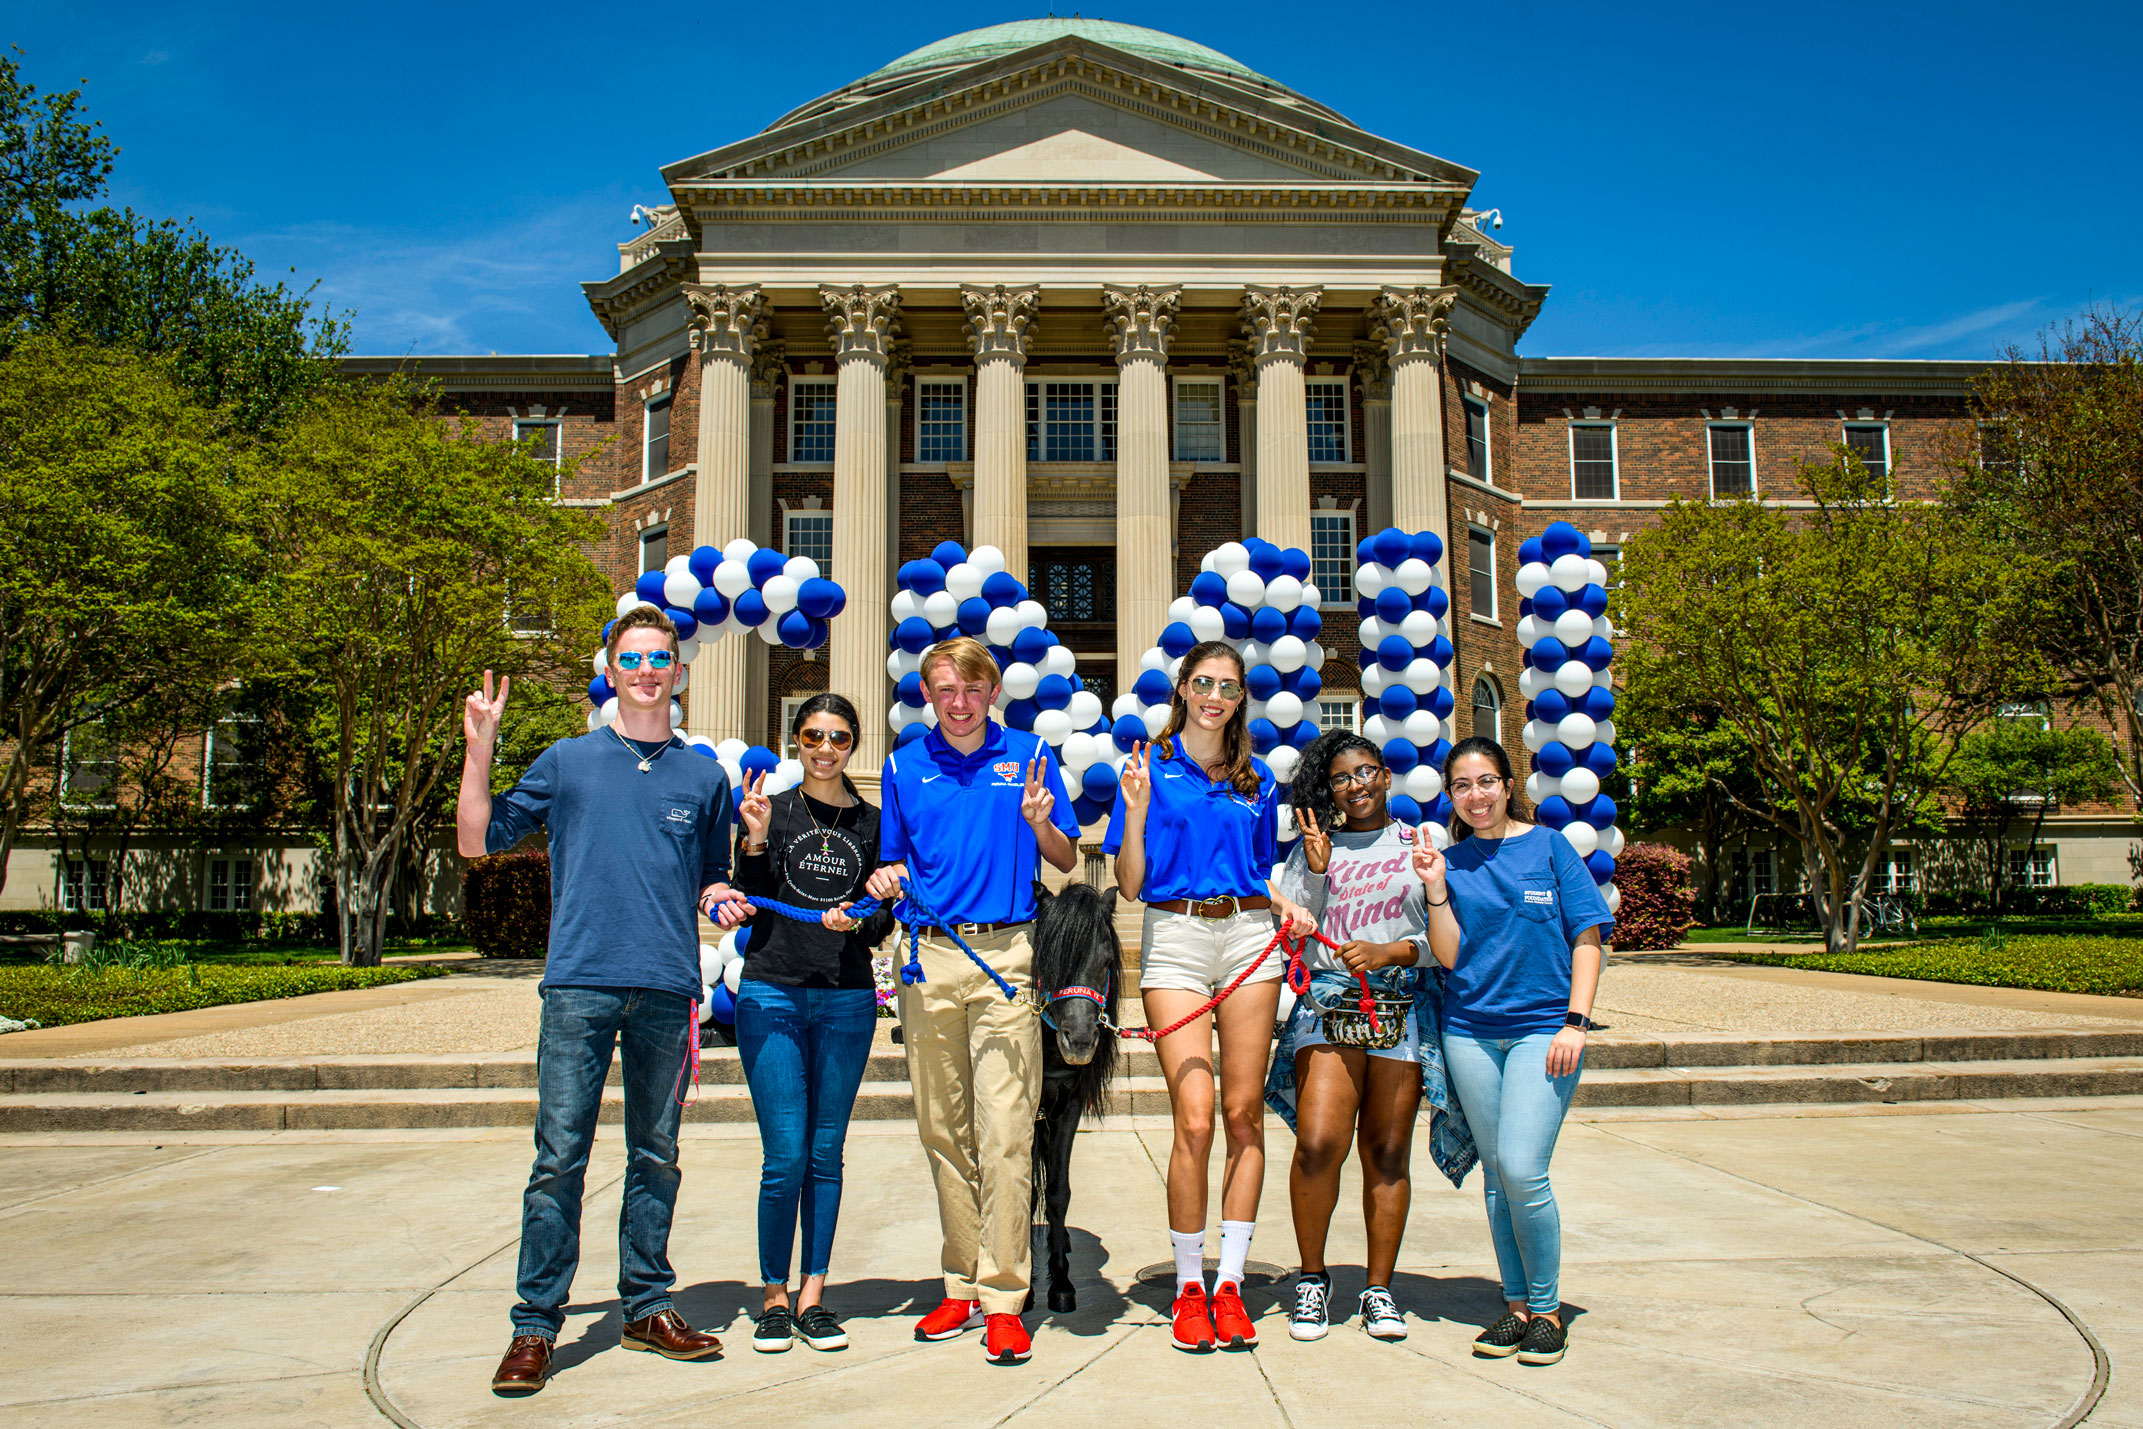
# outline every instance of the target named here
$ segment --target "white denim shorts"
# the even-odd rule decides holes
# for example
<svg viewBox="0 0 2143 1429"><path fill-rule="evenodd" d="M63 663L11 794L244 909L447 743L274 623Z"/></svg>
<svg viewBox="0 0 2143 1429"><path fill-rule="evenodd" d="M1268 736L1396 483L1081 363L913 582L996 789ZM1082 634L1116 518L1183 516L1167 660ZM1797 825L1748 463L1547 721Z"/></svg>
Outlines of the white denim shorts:
<svg viewBox="0 0 2143 1429"><path fill-rule="evenodd" d="M1148 905L1144 912L1141 946L1140 990L1175 989L1209 995L1228 985L1266 949L1276 928L1270 909L1248 909L1220 919L1166 912ZM1284 951L1276 947L1248 981L1261 983L1282 977L1286 964Z"/></svg>

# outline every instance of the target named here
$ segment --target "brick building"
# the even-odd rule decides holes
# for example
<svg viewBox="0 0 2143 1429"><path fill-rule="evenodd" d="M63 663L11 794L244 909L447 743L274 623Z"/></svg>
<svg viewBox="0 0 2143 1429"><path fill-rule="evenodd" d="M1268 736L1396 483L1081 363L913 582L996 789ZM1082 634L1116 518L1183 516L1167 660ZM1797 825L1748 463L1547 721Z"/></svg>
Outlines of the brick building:
<svg viewBox="0 0 2143 1429"><path fill-rule="evenodd" d="M1519 277L1491 219L1468 208L1475 171L1353 126L1340 113L1197 43L1110 21L1050 19L995 26L926 45L738 140L663 168L669 199L617 250L615 271L582 286L615 347L602 355L420 358L454 405L579 464L559 495L608 517L600 559L618 590L679 552L744 536L818 559L852 597L826 649L807 656L734 637L700 653L687 714L692 731L769 742L795 700L830 686L857 700L871 727L854 767L875 772L887 743L886 604L894 568L948 538L999 547L1045 603L1090 686L1111 700L1211 547L1250 533L1310 550L1328 611L1323 722L1356 721L1352 554L1357 537L1391 524L1446 533L1459 729L1518 738L1515 558L1521 539L1568 518L1610 556L1670 498L1784 491L1794 463L1844 441L1911 484L1932 475L1930 440L1966 417L1966 363L1520 358L1517 347L1549 291ZM2049 881L2128 880L2129 816L2112 807L2050 816L2048 858L2025 865ZM1790 887L1789 856L1764 841L1735 851L1742 888ZM358 375L401 364L356 357Z"/></svg>

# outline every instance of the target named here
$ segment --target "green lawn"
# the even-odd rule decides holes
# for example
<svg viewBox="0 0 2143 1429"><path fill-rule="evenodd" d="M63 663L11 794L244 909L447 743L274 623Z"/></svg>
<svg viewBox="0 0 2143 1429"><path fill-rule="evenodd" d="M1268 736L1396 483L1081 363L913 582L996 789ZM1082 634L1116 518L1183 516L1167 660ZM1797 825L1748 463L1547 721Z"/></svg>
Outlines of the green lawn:
<svg viewBox="0 0 2143 1429"><path fill-rule="evenodd" d="M1952 915L1921 917L1917 933L1895 934L1863 932L1863 943L1899 943L1963 937L1978 938L1989 926L1999 929L2004 936L2035 935L2064 936L2109 936L2143 938L2143 915L2126 914L2101 917L2067 917ZM1750 942L1803 943L1815 948L1822 944L1821 934L1813 929L1789 932L1763 931L1751 935L1745 922L1692 928L1683 939L1685 944Z"/></svg>
<svg viewBox="0 0 2143 1429"><path fill-rule="evenodd" d="M385 985L446 975L446 969L427 964L363 969L337 966L257 967L193 964L179 967L148 969L105 969L26 966L0 967L0 1015L49 1027L102 1019L161 1013ZM0 1055L7 1042L0 1038Z"/></svg>
<svg viewBox="0 0 2143 1429"><path fill-rule="evenodd" d="M257 967L281 967L339 963L339 950L332 944L271 942L255 940L233 941L186 939L171 939L121 945L134 948L153 947L171 960L210 966ZM399 942L390 940L383 949L386 957L471 951L466 942ZM0 967L42 965L47 959L48 945L0 944ZM104 948L112 946L99 940Z"/></svg>
<svg viewBox="0 0 2143 1429"><path fill-rule="evenodd" d="M1975 936L1861 950L1847 956L1824 953L1721 953L1721 957L1756 964L1968 984L2102 995L2143 992L2143 937L2068 932L2008 936L2001 947Z"/></svg>

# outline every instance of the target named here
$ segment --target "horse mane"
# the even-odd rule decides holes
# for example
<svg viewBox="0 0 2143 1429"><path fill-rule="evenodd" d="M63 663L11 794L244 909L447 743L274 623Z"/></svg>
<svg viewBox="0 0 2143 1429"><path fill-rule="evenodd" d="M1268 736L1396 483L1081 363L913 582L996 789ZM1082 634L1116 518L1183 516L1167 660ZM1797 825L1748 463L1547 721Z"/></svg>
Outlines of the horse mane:
<svg viewBox="0 0 2143 1429"><path fill-rule="evenodd" d="M1124 973L1121 943L1114 925L1114 899L1081 882L1070 883L1057 895L1040 899L1035 945L1035 983L1044 998L1062 986L1086 983L1101 951L1106 969L1101 988L1106 994L1108 1023L1116 1024ZM1119 1065L1119 1037L1105 1026L1094 1058L1085 1066L1064 1068L1072 1078L1076 1101L1090 1115L1103 1115L1109 1083ZM1044 1042L1052 1053L1054 1042Z"/></svg>

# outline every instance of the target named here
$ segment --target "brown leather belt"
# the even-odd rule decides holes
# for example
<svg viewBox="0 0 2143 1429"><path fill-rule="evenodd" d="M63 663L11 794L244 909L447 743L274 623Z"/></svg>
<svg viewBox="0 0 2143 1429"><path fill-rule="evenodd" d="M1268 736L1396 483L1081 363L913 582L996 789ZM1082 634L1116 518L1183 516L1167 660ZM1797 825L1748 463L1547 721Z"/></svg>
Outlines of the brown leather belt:
<svg viewBox="0 0 2143 1429"><path fill-rule="evenodd" d="M1271 908L1271 899L1263 895L1240 897L1223 895L1204 899L1178 899L1153 902L1147 906L1169 913L1186 914L1214 920L1231 917L1240 912Z"/></svg>
<svg viewBox="0 0 2143 1429"><path fill-rule="evenodd" d="M1028 926L1029 920L1015 922L961 923L954 925L950 930L934 925L923 926L916 930L923 937L944 937L949 930L965 938L969 938L1014 930Z"/></svg>

